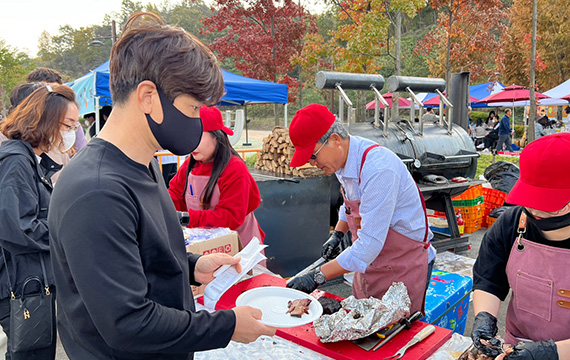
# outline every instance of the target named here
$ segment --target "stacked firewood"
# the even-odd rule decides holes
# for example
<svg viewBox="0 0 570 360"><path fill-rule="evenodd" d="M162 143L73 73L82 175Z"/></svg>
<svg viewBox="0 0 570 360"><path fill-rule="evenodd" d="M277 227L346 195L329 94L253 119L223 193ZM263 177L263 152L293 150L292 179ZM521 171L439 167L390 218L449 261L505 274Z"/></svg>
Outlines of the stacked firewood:
<svg viewBox="0 0 570 360"><path fill-rule="evenodd" d="M288 129L283 127L275 127L271 133L263 139L263 145L254 167L257 169L273 172L279 175L291 175L304 177L313 176L320 176L325 175L324 172L314 167L292 168L288 166L293 156L295 150L289 136Z"/></svg>

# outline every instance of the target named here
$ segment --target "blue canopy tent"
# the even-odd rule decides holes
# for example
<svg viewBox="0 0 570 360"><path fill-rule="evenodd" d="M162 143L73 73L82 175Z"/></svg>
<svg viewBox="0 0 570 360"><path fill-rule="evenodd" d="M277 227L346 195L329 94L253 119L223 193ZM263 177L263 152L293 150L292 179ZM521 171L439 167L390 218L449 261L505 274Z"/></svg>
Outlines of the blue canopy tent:
<svg viewBox="0 0 570 360"><path fill-rule="evenodd" d="M469 96L473 97L480 100L490 95L502 90L505 87L499 82L488 82L483 84L471 85L469 88ZM423 93L417 95L424 95L423 99L420 97L421 101L424 102L438 95L434 93ZM479 103L473 102L469 105L474 108L481 107L488 107L490 106L484 103ZM434 107L439 107L437 106L431 106Z"/></svg>
<svg viewBox="0 0 570 360"><path fill-rule="evenodd" d="M224 106L233 105L244 106L250 104L278 103L285 105L285 120L287 116L288 90L287 85L258 80L245 77L222 70L225 86L225 94L218 105ZM97 110L101 106L108 105L112 105L112 100L109 85L109 60L78 79L66 84L74 90L79 104L79 115L95 112L97 124L99 124L99 115ZM247 131L246 133L246 143L247 141Z"/></svg>

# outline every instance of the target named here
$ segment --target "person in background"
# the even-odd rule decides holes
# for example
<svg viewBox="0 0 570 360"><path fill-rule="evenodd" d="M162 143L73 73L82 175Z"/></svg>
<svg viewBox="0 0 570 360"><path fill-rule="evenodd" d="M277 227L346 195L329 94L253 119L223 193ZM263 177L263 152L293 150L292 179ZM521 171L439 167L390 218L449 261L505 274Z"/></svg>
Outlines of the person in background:
<svg viewBox="0 0 570 360"><path fill-rule="evenodd" d="M422 122L425 122L430 121L434 122L438 121L438 119L437 115L434 114L433 109L433 108L428 106L426 109L426 113L423 115L422 116Z"/></svg>
<svg viewBox="0 0 570 360"><path fill-rule="evenodd" d="M495 111L491 110L488 115L488 117L485 123L488 129L491 129L495 126L494 125L498 120Z"/></svg>
<svg viewBox="0 0 570 360"><path fill-rule="evenodd" d="M86 132L85 130L86 137L88 141L93 137L90 135L91 129L94 125L96 120L95 115L95 113L91 112L93 113L88 113L83 115L84 121L84 123L87 128Z"/></svg>
<svg viewBox="0 0 570 360"><path fill-rule="evenodd" d="M45 269L51 294L55 296L54 280L50 264L49 237L47 218L52 186L51 182L40 165L43 160L42 155L50 150L64 152L72 147L74 130L70 130L78 120L78 109L73 91L69 87L61 85L52 86L43 84L17 106L3 123L0 130L9 138L0 145L0 247L2 248L0 264L0 324L8 337L10 336L10 289L13 285L16 296L22 295L22 284L29 277L36 276L43 280L42 264ZM5 359L54 359L56 344L55 309L53 309L54 318L52 330L52 343L50 347L27 352L12 352L9 341Z"/></svg>
<svg viewBox="0 0 570 360"><path fill-rule="evenodd" d="M103 128L112 111L112 107L108 105L102 107L99 111L99 130L98 132L96 127L96 123L95 119L92 125L89 129L89 136L92 138L96 137L98 134Z"/></svg>
<svg viewBox="0 0 570 360"><path fill-rule="evenodd" d="M186 161L182 165L170 184L169 192L177 210L182 211L188 211L190 219L188 227L227 227L238 232L243 246L247 245L254 236L263 241L265 235L261 229L253 212L260 205L260 194L256 183L243 160L232 147L227 136L232 135L234 131L224 126L221 111L216 107L203 107L199 110L204 132L200 144Z"/></svg>
<svg viewBox="0 0 570 360"><path fill-rule="evenodd" d="M294 167L303 166L308 162L322 170L328 175L335 173L341 185L344 203L339 212L339 219L333 233L323 245L322 254L324 258L332 260L305 275L293 279L287 286L309 294L329 279L354 270L353 294L358 298L374 297L381 298L394 281L401 281L406 285L411 301L411 313L423 309L436 251L429 243L433 235L429 229L423 196L405 165L393 152L369 140L355 136L350 136L340 121L323 105L311 104L297 111L291 123L289 134L295 150L290 166ZM353 244L334 258L345 234L350 228Z"/></svg>
<svg viewBox="0 0 570 360"><path fill-rule="evenodd" d="M45 67L40 67L35 69L27 75L26 79L27 83L40 82L48 84L52 86L59 85L63 85L63 79L61 74L57 71L53 69ZM77 152L83 148L87 144L87 140L85 137L84 129L80 126L76 128L76 135L75 142L73 148L74 152ZM56 156L53 156L54 160L65 165L70 159L61 159ZM57 179L57 174L54 178L54 183Z"/></svg>
<svg viewBox="0 0 570 360"><path fill-rule="evenodd" d="M179 27L165 25L157 15L150 13L134 13L128 20L118 41L113 45L110 58L110 85L114 106L105 126L73 160L65 169L53 194L48 218L54 275L58 293L58 322L60 338L70 359L140 359L193 359L193 352L228 346L230 340L247 343L255 340L262 335L274 336L276 329L260 323L261 311L247 306L214 312L196 311L190 285L208 284L214 279L213 273L223 265L232 265L240 272L239 259L221 253L207 255L187 254L179 219L163 180L158 163L153 157L158 149L164 149L181 156L191 153L201 141L202 129L199 114L202 104L216 104L223 95L223 77L215 55L196 38Z"/></svg>
<svg viewBox="0 0 570 360"><path fill-rule="evenodd" d="M24 83L18 85L14 88L10 94L10 107L8 111L8 114L12 112L18 105L34 91L45 84L41 83ZM8 139L0 130L0 143Z"/></svg>
<svg viewBox="0 0 570 360"><path fill-rule="evenodd" d="M564 129L563 131L569 132L570 130L570 106L566 106L564 109L564 117L563 119Z"/></svg>
<svg viewBox="0 0 570 360"><path fill-rule="evenodd" d="M514 352L506 356L506 360L570 360L570 309L568 298L570 283L567 270L570 265L570 185L568 181L570 164L567 154L570 150L570 133L558 133L539 138L526 146L520 156L520 177L508 195L506 202L515 205L504 212L485 234L473 269L474 279L473 301L475 317L472 333L474 344L487 355L494 357L499 354L497 349L486 345L479 340L487 340L492 345L496 345L497 319L501 305L511 289L512 295L507 309L505 342L514 346Z"/></svg>
<svg viewBox="0 0 570 360"><path fill-rule="evenodd" d="M487 131L484 138L484 148L486 149L490 149L493 147L493 143L499 140L499 136L498 134L500 123L497 118L493 116L493 118L487 126Z"/></svg>
<svg viewBox="0 0 570 360"><path fill-rule="evenodd" d="M505 115L501 119L499 123L498 136L499 136L497 144L495 151L503 151L503 145L506 145L507 149L512 152L511 139L511 135L514 131L511 129L510 118L512 111L510 109L505 110Z"/></svg>
<svg viewBox="0 0 570 360"><path fill-rule="evenodd" d="M38 88L47 85L44 83L35 82L37 83L24 83L16 86L11 93L10 98L11 107L9 112L11 112L25 99ZM49 154L57 158L63 157L62 153L57 150L53 150L40 155L41 159L40 163L45 175L50 181L54 182L53 176L62 169L62 165L52 159ZM0 143L7 139L0 130ZM66 133L69 138L71 133Z"/></svg>

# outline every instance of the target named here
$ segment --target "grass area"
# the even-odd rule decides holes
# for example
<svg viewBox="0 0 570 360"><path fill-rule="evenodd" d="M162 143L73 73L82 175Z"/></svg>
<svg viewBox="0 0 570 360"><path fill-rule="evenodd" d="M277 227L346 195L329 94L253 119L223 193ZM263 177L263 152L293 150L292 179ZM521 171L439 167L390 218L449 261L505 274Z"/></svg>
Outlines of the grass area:
<svg viewBox="0 0 570 360"><path fill-rule="evenodd" d="M485 170L488 166L492 164L493 158L492 154L483 154L478 158L477 167L477 172L474 179L479 179L479 175L483 175ZM502 161L510 162L519 167L519 160L517 157L503 156L495 156L495 162Z"/></svg>

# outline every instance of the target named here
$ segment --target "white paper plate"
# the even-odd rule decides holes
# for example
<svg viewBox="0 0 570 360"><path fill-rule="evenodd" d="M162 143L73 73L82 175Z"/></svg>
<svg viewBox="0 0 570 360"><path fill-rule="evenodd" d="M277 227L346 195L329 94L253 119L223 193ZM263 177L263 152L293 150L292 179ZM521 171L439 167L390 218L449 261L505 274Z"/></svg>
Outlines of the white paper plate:
<svg viewBox="0 0 570 360"><path fill-rule="evenodd" d="M317 319L322 315L323 309L321 305L316 299L305 293L294 289L283 287L260 287L243 292L236 300L236 306L249 306L262 310L262 316L261 322L267 325L282 328L296 327L310 323ZM307 298L312 300L309 306L309 314L305 314L298 318L287 314L289 301L297 300Z"/></svg>

